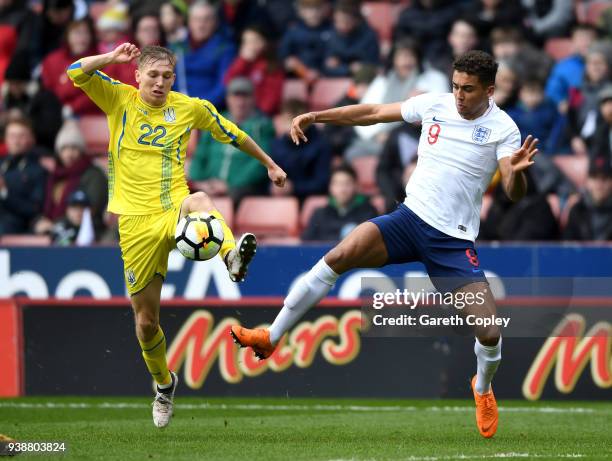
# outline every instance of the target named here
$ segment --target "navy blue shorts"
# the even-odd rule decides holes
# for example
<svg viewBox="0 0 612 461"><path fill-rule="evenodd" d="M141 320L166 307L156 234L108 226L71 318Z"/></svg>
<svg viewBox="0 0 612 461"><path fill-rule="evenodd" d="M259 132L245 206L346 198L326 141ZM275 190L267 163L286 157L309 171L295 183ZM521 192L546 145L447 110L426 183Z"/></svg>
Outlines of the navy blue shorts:
<svg viewBox="0 0 612 461"><path fill-rule="evenodd" d="M387 264L396 264L420 261L424 264L432 282L438 291L446 293L473 282L486 282L485 275L480 267L476 251L472 241L457 238L447 235L428 224L402 203L391 213L374 218L369 221L377 225L380 230L388 252Z"/></svg>

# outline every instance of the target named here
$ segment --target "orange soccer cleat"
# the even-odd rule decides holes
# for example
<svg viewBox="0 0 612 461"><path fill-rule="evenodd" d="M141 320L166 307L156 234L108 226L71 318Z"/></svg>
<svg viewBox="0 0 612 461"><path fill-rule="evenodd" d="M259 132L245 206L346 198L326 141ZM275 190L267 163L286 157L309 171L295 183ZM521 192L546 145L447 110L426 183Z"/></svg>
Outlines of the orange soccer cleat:
<svg viewBox="0 0 612 461"><path fill-rule="evenodd" d="M489 393L480 394L475 390L476 376L474 376L471 382L471 386L473 391L476 407L476 420L478 429L481 435L486 438L490 438L494 436L497 430L498 422L498 409L495 397L491 386Z"/></svg>
<svg viewBox="0 0 612 461"><path fill-rule="evenodd" d="M230 333L233 338L235 343L242 347L252 347L256 357L263 360L271 356L275 350L276 346L271 343L270 339L269 330L265 329L250 329L235 325L230 328Z"/></svg>

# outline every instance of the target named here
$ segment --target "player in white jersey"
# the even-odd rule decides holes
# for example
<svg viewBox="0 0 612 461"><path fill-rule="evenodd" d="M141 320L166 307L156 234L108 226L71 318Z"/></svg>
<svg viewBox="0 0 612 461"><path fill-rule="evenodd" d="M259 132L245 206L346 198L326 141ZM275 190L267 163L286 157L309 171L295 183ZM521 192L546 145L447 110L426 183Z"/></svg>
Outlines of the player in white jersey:
<svg viewBox="0 0 612 461"><path fill-rule="evenodd" d="M525 196L527 184L524 170L534 163L537 140L529 136L521 146L518 128L508 115L492 102L497 64L489 54L481 51L469 51L455 61L452 81L453 93L420 95L399 103L372 105L360 104L300 115L292 121L291 136L296 144L308 141L303 131L313 123L331 123L341 125L368 125L384 122L422 122L422 129L418 150L418 164L406 188L406 200L392 213L378 217L360 225L317 263L288 293L282 309L269 329L249 329L234 325L230 332L239 345L252 347L259 358L270 357L284 333L290 329L308 309L320 301L329 291L340 275L351 269L378 267L391 264L419 261L423 262L433 283L441 293L470 293L484 295L484 305L465 306L464 315L489 316L496 313L496 305L479 264L474 244L478 231L482 197L495 171L499 167L504 188L511 200L516 201ZM475 328L475 352L477 359L477 372L471 382L476 405L476 422L482 437L492 437L497 429L499 410L490 384L501 359L501 332L497 326Z"/></svg>

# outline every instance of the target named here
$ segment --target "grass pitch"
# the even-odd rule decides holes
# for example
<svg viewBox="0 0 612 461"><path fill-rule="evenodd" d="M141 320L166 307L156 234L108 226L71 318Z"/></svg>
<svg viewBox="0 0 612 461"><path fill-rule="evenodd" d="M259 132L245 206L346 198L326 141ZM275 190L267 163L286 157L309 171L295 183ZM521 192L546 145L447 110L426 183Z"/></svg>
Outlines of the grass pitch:
<svg viewBox="0 0 612 461"><path fill-rule="evenodd" d="M500 459L531 459L548 460L571 459L612 459L612 403L576 402L543 402L501 401L499 430L495 438L484 440L477 432L472 401L410 401L380 400L183 398L178 395L175 416L170 426L163 430L156 429L151 422L150 398L28 398L0 400L0 432L22 441L66 441L68 448L66 454L21 454L16 459L141 460L321 460L395 460L418 461Z"/></svg>

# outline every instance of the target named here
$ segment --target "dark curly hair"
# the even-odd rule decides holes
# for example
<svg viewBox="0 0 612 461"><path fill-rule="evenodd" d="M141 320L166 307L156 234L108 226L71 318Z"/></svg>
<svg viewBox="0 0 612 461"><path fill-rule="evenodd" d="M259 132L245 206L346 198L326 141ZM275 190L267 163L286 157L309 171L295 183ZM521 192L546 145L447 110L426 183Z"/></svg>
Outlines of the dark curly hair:
<svg viewBox="0 0 612 461"><path fill-rule="evenodd" d="M453 64L453 68L455 71L462 72L472 75L476 75L481 83L486 86L494 85L498 66L493 57L488 53L478 50L473 50L465 53L456 59Z"/></svg>

